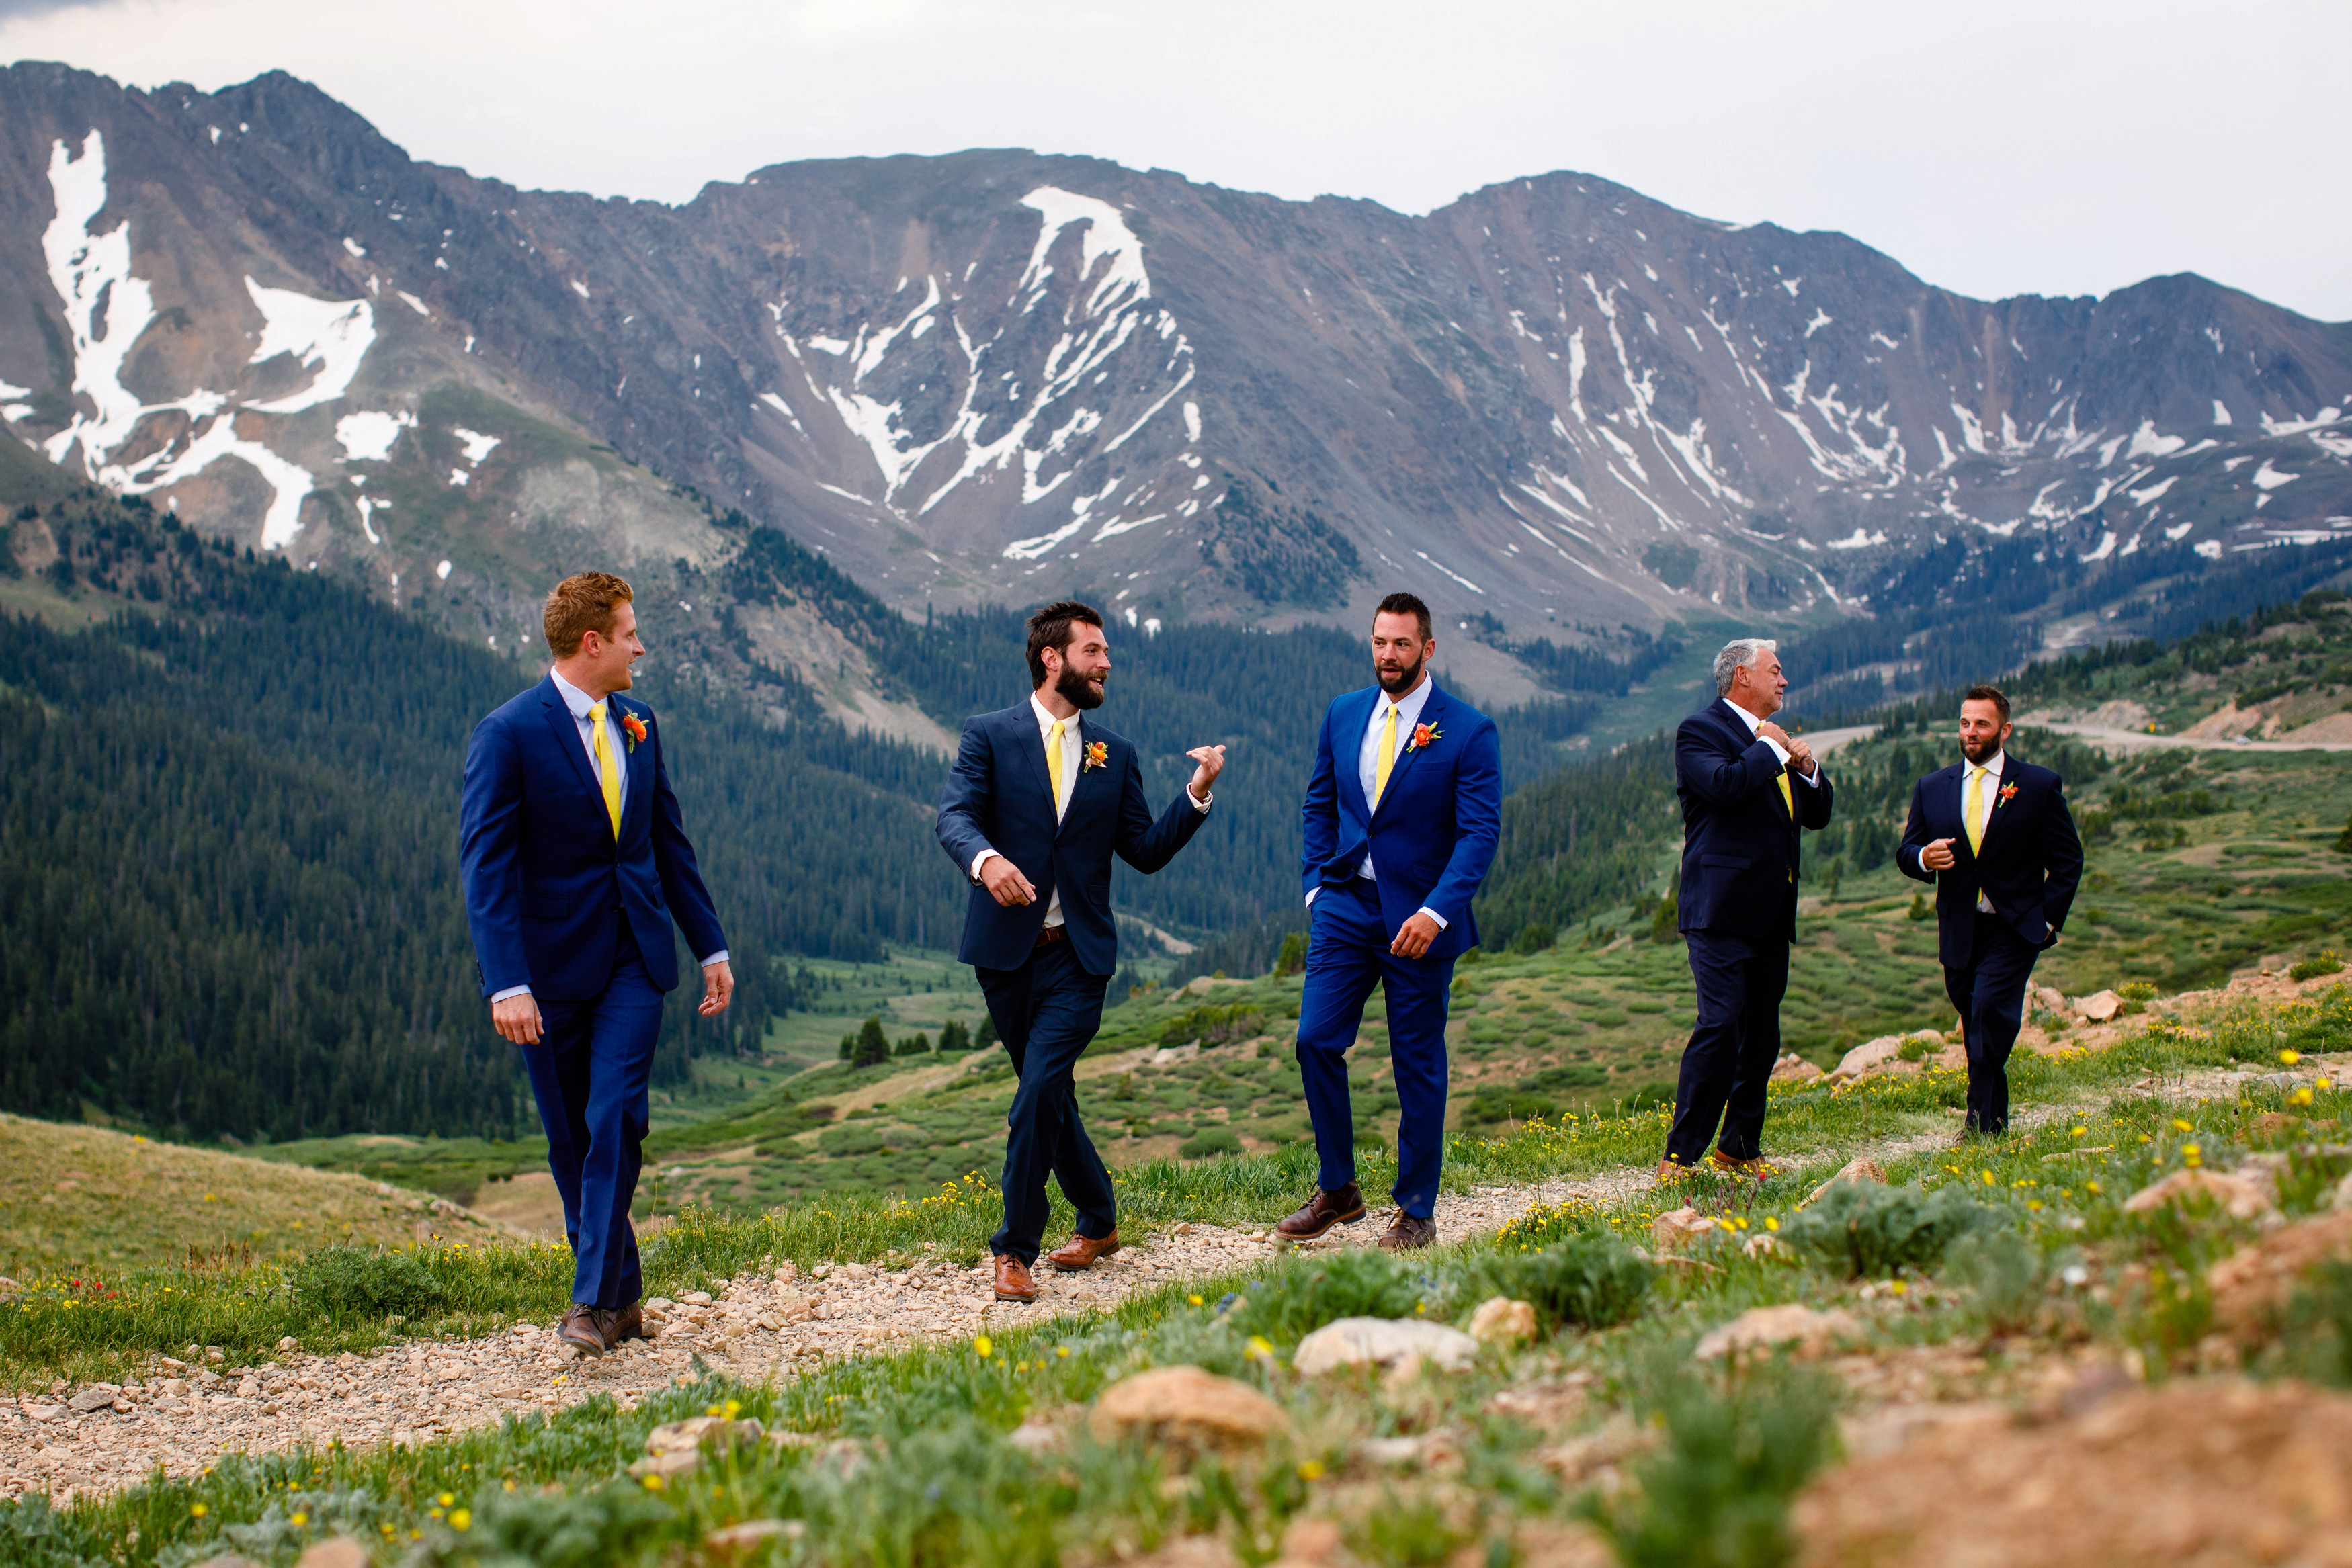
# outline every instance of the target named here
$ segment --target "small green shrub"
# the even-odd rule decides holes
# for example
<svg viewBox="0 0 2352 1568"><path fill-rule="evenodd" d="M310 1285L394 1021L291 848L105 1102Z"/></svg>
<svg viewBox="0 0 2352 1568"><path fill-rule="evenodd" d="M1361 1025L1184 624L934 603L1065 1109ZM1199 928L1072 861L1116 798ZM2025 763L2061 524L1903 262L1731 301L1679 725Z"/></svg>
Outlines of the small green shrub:
<svg viewBox="0 0 2352 1568"><path fill-rule="evenodd" d="M1968 1231L1952 1242L1945 1256L1945 1277L1963 1290L1970 1305L1995 1333L2015 1333L2030 1327L2047 1290L2050 1263L2030 1239L2011 1228L1986 1227Z"/></svg>
<svg viewBox="0 0 2352 1568"><path fill-rule="evenodd" d="M1604 1328L1630 1320L1650 1294L1657 1267L1612 1233L1591 1233L1534 1252L1499 1255L1478 1270L1482 1293L1507 1295L1529 1301L1548 1328L1566 1325L1582 1328Z"/></svg>
<svg viewBox="0 0 2352 1568"><path fill-rule="evenodd" d="M2291 1372L2311 1382L2335 1387L2352 1387L2352 1263L2334 1260L2319 1267L2290 1298L2283 1339Z"/></svg>
<svg viewBox="0 0 2352 1568"><path fill-rule="evenodd" d="M1299 1265L1246 1292L1234 1309L1236 1327L1277 1343L1290 1343L1328 1322L1346 1317L1408 1318L1425 1306L1433 1306L1438 1286L1396 1255L1380 1249L1353 1248Z"/></svg>
<svg viewBox="0 0 2352 1568"><path fill-rule="evenodd" d="M1820 1374L1776 1363L1738 1375L1722 1393L1687 1371L1668 1379L1651 1413L1666 1428L1664 1450L1636 1467L1639 1487L1587 1505L1589 1512L1613 1544L1624 1568L1779 1568L1794 1555L1787 1519L1790 1501L1831 1452L1835 1396Z"/></svg>
<svg viewBox="0 0 2352 1568"><path fill-rule="evenodd" d="M1962 1234L2002 1221L2001 1213L1971 1198L1956 1184L1927 1194L1916 1188L1864 1182L1843 1182L1832 1186L1820 1200L1793 1217L1780 1233L1786 1243L1830 1266L1843 1266L1853 1278L1881 1277L1906 1269L1922 1270L1933 1267Z"/></svg>
<svg viewBox="0 0 2352 1568"><path fill-rule="evenodd" d="M1235 1134L1221 1125L1200 1129L1179 1147L1178 1154L1185 1159L1197 1159L1238 1155L1244 1152L1243 1145Z"/></svg>
<svg viewBox="0 0 2352 1568"><path fill-rule="evenodd" d="M380 1316L394 1312L413 1316L447 1305L448 1291L420 1259L411 1252L378 1252L350 1246L333 1246L308 1254L295 1266L289 1280L297 1300L330 1315Z"/></svg>
<svg viewBox="0 0 2352 1568"><path fill-rule="evenodd" d="M2288 972L2290 978L2298 981L2342 972L2346 966L2338 950L2329 948L2323 950L2315 956L2300 961L2292 966Z"/></svg>
<svg viewBox="0 0 2352 1568"><path fill-rule="evenodd" d="M1896 1054L1899 1060L1908 1062L1920 1062L1935 1053L1940 1049L1940 1041L1922 1038L1906 1039L1898 1049Z"/></svg>

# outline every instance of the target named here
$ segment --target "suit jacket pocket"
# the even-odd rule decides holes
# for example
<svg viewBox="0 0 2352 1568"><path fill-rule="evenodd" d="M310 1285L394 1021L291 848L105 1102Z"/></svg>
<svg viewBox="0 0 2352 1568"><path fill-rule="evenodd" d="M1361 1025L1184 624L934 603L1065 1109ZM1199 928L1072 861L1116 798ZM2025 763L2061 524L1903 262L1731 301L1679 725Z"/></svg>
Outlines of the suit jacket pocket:
<svg viewBox="0 0 2352 1568"><path fill-rule="evenodd" d="M520 900L521 913L525 919L561 920L568 917L571 912L571 902L566 899L525 895Z"/></svg>

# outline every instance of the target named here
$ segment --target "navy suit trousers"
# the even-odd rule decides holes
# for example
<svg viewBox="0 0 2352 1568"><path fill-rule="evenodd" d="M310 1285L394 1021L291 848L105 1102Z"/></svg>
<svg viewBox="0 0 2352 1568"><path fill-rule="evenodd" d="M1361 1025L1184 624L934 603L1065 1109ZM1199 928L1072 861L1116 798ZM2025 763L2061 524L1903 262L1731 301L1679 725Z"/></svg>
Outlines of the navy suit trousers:
<svg viewBox="0 0 2352 1568"><path fill-rule="evenodd" d="M602 994L586 1000L540 1000L542 1036L537 1044L520 1047L549 1142L549 1165L563 1202L568 1239L575 1256L574 1302L610 1309L625 1306L642 1295L640 1260L630 1214L649 1123L648 1081L661 1019L664 994L655 988L625 919L614 912L620 928L614 969Z"/></svg>
<svg viewBox="0 0 2352 1568"><path fill-rule="evenodd" d="M1393 955L1375 883L1360 876L1342 885L1326 884L1314 902L1297 1051L1318 1153L1318 1187L1334 1192L1356 1181L1353 1120L1345 1053L1358 1039L1365 1002L1376 984L1385 988L1392 1080L1401 1105L1394 1199L1405 1215L1432 1218L1443 1162L1448 1068L1444 1032L1454 959L1406 958Z"/></svg>
<svg viewBox="0 0 2352 1568"><path fill-rule="evenodd" d="M1967 1127L1987 1134L2005 1131L2009 1118L2009 1097L2005 1066L2022 1024L2025 989L2041 950L2020 936L2006 919L1979 911L1974 915L1970 959L1965 967L1945 969L1948 997L1963 1021L1968 1067Z"/></svg>
<svg viewBox="0 0 2352 1568"><path fill-rule="evenodd" d="M1079 1117L1074 1090L1074 1065L1097 1033L1108 977L1089 974L1068 941L1034 948L1028 961L1014 970L974 967L997 1031L1018 1074L1018 1085L1008 1115L1008 1139L1003 1178L1004 1220L989 1243L992 1253L1035 1262L1050 1214L1046 1180L1051 1174L1076 1211L1077 1234L1100 1240L1116 1228L1116 1201L1111 1180Z"/></svg>
<svg viewBox="0 0 2352 1568"><path fill-rule="evenodd" d="M1769 1074L1781 1051L1780 1008L1787 988L1790 946L1785 940L1753 942L1706 929L1684 932L1696 989L1697 1021L1681 1061L1675 1113L1665 1156L1682 1166L1696 1166L1720 1127L1719 1149L1730 1157L1759 1158Z"/></svg>

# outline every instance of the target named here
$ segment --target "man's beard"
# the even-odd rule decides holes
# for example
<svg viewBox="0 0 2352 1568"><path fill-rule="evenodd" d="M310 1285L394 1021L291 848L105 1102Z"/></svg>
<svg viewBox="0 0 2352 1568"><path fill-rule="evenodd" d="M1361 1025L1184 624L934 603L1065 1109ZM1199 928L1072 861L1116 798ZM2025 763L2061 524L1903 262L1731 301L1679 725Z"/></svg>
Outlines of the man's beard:
<svg viewBox="0 0 2352 1568"><path fill-rule="evenodd" d="M1416 657L1415 661L1392 675L1376 666L1376 680L1383 692L1391 696L1400 695L1412 690L1419 682L1425 662L1425 655Z"/></svg>
<svg viewBox="0 0 2352 1568"><path fill-rule="evenodd" d="M1998 737L1989 737L1979 741L1973 742L1964 736L1961 740L1964 758L1972 764L1985 764L2000 751L2002 743Z"/></svg>
<svg viewBox="0 0 2352 1568"><path fill-rule="evenodd" d="M1055 690L1077 709L1090 710L1099 707L1105 699L1104 691L1074 670L1066 667L1055 682Z"/></svg>

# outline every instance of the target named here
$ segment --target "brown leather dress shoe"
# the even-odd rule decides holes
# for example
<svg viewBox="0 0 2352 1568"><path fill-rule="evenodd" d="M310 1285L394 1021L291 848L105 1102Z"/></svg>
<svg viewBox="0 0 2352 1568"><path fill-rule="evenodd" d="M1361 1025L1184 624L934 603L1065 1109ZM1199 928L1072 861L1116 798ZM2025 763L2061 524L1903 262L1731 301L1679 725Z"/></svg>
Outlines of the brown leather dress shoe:
<svg viewBox="0 0 2352 1568"><path fill-rule="evenodd" d="M1046 1255L1046 1260L1060 1271L1082 1271L1093 1266L1096 1261L1118 1252L1120 1245L1115 1229L1107 1237L1097 1240L1075 1234L1067 1245Z"/></svg>
<svg viewBox="0 0 2352 1568"><path fill-rule="evenodd" d="M1744 1159L1730 1155L1718 1148L1710 1153L1709 1162L1716 1170L1757 1181L1760 1186L1775 1170L1760 1156Z"/></svg>
<svg viewBox="0 0 2352 1568"><path fill-rule="evenodd" d="M1391 1250L1404 1250L1430 1246L1437 1239L1437 1232L1433 1218L1412 1217L1400 1210L1389 1228L1379 1239L1378 1246Z"/></svg>
<svg viewBox="0 0 2352 1568"><path fill-rule="evenodd" d="M1335 1225L1359 1223L1367 1212L1357 1186L1351 1183L1336 1192L1325 1192L1318 1188L1305 1205L1277 1224L1276 1235L1286 1241L1298 1242L1315 1239L1328 1233Z"/></svg>
<svg viewBox="0 0 2352 1568"><path fill-rule="evenodd" d="M1038 1295L1029 1267L1015 1256L997 1254L994 1259L994 1293L997 1300L1022 1302L1034 1302Z"/></svg>
<svg viewBox="0 0 2352 1568"><path fill-rule="evenodd" d="M611 1313L606 1337L608 1347L615 1347L624 1341L647 1339L643 1322L642 1301L633 1301Z"/></svg>
<svg viewBox="0 0 2352 1568"><path fill-rule="evenodd" d="M578 1356L601 1357L611 1346L604 1331L610 1317L591 1305L575 1302L569 1307L558 1330L558 1338Z"/></svg>
<svg viewBox="0 0 2352 1568"><path fill-rule="evenodd" d="M1687 1176L1690 1169L1669 1158L1662 1158L1655 1171L1655 1183L1661 1186L1679 1183Z"/></svg>

